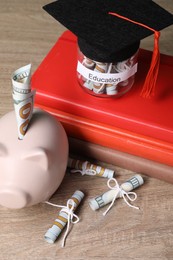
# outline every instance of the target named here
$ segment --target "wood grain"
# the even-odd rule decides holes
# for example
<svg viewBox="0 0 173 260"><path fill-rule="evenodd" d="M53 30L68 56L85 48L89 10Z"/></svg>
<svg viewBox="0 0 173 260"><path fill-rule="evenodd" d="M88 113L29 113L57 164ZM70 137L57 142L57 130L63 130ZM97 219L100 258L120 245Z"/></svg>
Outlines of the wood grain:
<svg viewBox="0 0 173 260"><path fill-rule="evenodd" d="M173 192L172 185L149 177L145 177L145 184L136 191L138 198L135 204L140 207L140 211L129 208L120 198L105 218L102 214L105 208L95 212L90 209L88 199L101 194L107 190L106 179L87 176L83 176L67 172L66 176L61 186L51 200L52 202L64 205L76 189L81 189L86 195L84 200L77 211L81 221L77 224L73 226L72 230L67 239L65 248L61 248L62 235L53 246L48 244L44 241L44 234L51 225L56 217L58 210L55 208L45 204L41 204L31 207L19 210L10 210L0 206L0 260L10 259L15 260L42 259L46 260L55 259L141 259L146 260L150 259L167 260L173 258L173 211L172 207L173 201ZM57 23L42 10L42 5L52 1L44 0L31 1L13 0L0 0L0 7L0 116L13 109L11 93L11 85L10 76L15 69L32 62L33 73L65 28ZM163 31L161 41L161 52L166 54L173 55L173 48L172 44L173 34L172 26ZM121 183L136 173L120 168L113 165L108 166L116 170L117 180ZM173 13L173 0L161 1L155 1ZM152 49L154 39L150 37L142 42L142 47ZM102 161L97 163L105 165Z"/></svg>

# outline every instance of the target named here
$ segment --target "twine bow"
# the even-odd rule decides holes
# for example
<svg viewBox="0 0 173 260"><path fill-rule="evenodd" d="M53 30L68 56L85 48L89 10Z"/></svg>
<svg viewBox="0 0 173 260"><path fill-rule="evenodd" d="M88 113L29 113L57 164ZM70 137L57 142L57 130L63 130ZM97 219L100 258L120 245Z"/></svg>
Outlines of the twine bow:
<svg viewBox="0 0 173 260"><path fill-rule="evenodd" d="M89 175L93 176L97 174L97 171L91 168L87 169L87 167L88 161L85 161L82 165L82 170L78 169L75 169L71 170L72 173L79 172L83 175ZM92 165L91 166L92 168Z"/></svg>
<svg viewBox="0 0 173 260"><path fill-rule="evenodd" d="M110 188L108 189L115 190L115 194L113 198L111 203L107 209L103 214L105 216L112 207L117 197L123 198L125 202L128 206L139 210L139 207L137 207L133 205L132 205L127 201L130 200L132 202L136 200L137 198L137 194L134 192L127 192L120 187L116 179L114 178L110 178L107 182L107 186ZM111 186L110 182L112 181L116 184L113 186ZM135 197L131 197L131 195L133 196Z"/></svg>

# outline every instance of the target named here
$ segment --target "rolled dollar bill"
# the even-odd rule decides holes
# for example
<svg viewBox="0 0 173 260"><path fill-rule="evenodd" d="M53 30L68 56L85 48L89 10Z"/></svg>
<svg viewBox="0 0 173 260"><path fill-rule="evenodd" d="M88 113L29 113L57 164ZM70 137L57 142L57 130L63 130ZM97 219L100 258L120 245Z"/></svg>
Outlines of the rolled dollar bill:
<svg viewBox="0 0 173 260"><path fill-rule="evenodd" d="M108 178L112 178L114 175L114 170L109 169L98 165L93 164L87 161L83 161L70 158L68 160L68 167L73 169L75 169L70 171L73 172L79 172L83 175L94 175L100 177Z"/></svg>
<svg viewBox="0 0 173 260"><path fill-rule="evenodd" d="M58 237L61 233L63 229L66 225L68 222L69 218L69 214L71 214L70 210L72 207L72 211L74 212L84 197L84 193L81 191L77 190L72 196L70 200L68 202L66 207L62 207L62 208L54 222L53 226L50 228L49 228L44 237L47 242L50 243L54 243ZM77 216L73 214L72 218L74 215L77 219ZM73 223L76 223L74 222L70 221ZM64 247L64 243L63 241L63 245ZM47 203L50 204L51 206L51 203ZM58 205L57 206L58 208ZM68 230L67 231L68 233ZM66 235L65 236L66 238Z"/></svg>
<svg viewBox="0 0 173 260"><path fill-rule="evenodd" d="M13 98L16 117L18 130L18 137L20 140L23 139L28 127L30 121L32 116L34 103L35 90L31 90L30 79L31 81L31 64L29 64L16 70L12 75Z"/></svg>
<svg viewBox="0 0 173 260"><path fill-rule="evenodd" d="M106 91L107 95L114 95L118 93L117 89L117 85L110 84L106 84Z"/></svg>
<svg viewBox="0 0 173 260"><path fill-rule="evenodd" d="M90 59L85 56L84 55L83 65L88 68L93 69L95 66L95 62L94 61Z"/></svg>
<svg viewBox="0 0 173 260"><path fill-rule="evenodd" d="M112 189L108 191L99 196L96 197L89 200L89 204L92 210L96 210L112 202L113 199L116 194L117 194L116 198L120 198L121 196L121 190L113 189ZM144 183L144 181L141 175L137 174L125 182L126 183L121 184L120 188L126 192L129 192L135 189L140 186Z"/></svg>
<svg viewBox="0 0 173 260"><path fill-rule="evenodd" d="M112 63L106 63L100 62L96 62L96 67L95 65L94 71L102 73L110 73L112 67ZM105 91L106 84L94 83L93 86L93 91L98 94L103 94Z"/></svg>
<svg viewBox="0 0 173 260"><path fill-rule="evenodd" d="M86 89L92 90L93 88L93 82L89 80L86 80L84 84L83 84L85 88L88 88Z"/></svg>

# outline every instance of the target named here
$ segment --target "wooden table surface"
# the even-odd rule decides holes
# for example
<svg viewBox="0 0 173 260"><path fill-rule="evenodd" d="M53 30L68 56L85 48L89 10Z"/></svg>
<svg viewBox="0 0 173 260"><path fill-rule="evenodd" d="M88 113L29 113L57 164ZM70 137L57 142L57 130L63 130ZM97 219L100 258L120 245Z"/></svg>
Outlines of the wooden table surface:
<svg viewBox="0 0 173 260"><path fill-rule="evenodd" d="M77 212L80 218L80 222L74 225L67 239L65 248L61 248L61 244L64 233L52 246L44 241L44 235L47 230L52 224L58 213L58 209L45 204L41 204L19 210L11 210L0 206L0 259L4 260L9 259L15 260L42 259L123 259L153 259L160 260L173 259L173 189L171 184L144 176L145 180L145 184L135 191L138 196L137 200L134 204L140 207L139 211L129 207L124 203L122 199L117 200L116 204L105 218L103 215L105 208L96 211L92 211L88 204L88 200L108 190L105 179L87 176L82 176L78 173L74 174L67 172L64 181L56 193L51 199L51 202L58 204L65 204L75 190L79 189L83 191L86 195L84 200ZM27 1L21 0L0 0L0 116L13 109L11 82L10 78L13 71L20 67L32 62L32 71L34 72L42 60L54 44L65 28L57 23L57 22L42 10L42 5L52 1L44 0L31 0ZM163 31L160 43L162 52L173 56L173 31L171 26ZM136 173L123 169L110 164L109 167L115 170L117 175L117 180L121 183ZM154 1L159 3L173 13L173 0L161 1ZM144 40L141 46L152 50L153 38L150 37Z"/></svg>

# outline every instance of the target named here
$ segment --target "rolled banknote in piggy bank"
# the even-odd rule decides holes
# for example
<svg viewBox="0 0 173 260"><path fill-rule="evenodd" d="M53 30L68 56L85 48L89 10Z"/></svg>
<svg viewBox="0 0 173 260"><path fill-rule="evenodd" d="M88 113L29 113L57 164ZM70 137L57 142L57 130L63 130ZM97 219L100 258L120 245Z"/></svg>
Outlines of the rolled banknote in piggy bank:
<svg viewBox="0 0 173 260"><path fill-rule="evenodd" d="M65 131L60 123L52 116L46 112L36 109L33 113L27 132L23 140L19 140L15 114L14 111L8 113L0 118L0 205L10 208L21 208L39 203L49 199L57 189L62 181L66 170L68 157L68 140Z"/></svg>

